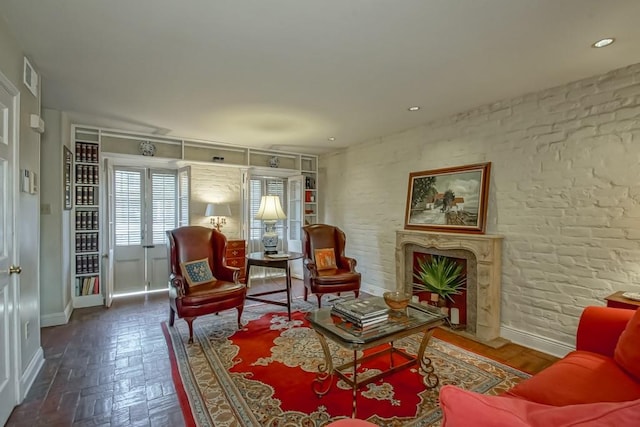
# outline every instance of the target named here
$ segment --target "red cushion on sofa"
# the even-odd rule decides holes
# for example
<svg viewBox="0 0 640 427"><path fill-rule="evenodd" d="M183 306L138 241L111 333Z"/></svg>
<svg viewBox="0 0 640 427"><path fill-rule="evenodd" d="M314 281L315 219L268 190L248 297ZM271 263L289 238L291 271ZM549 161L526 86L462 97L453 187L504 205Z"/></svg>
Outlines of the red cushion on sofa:
<svg viewBox="0 0 640 427"><path fill-rule="evenodd" d="M635 313L620 336L614 351L614 360L626 371L638 381L640 381L640 308Z"/></svg>
<svg viewBox="0 0 640 427"><path fill-rule="evenodd" d="M559 361L527 380L520 383L508 391L506 395L520 397L534 402L558 406L587 403L602 402L616 402L640 399L640 384L627 374L612 358L595 353L583 351L574 351Z"/></svg>
<svg viewBox="0 0 640 427"><path fill-rule="evenodd" d="M442 427L465 427L469 426L480 427L559 427L580 426L584 427L621 426L635 426L640 425L640 400L625 402L605 402L557 407L549 405L545 405L509 397L483 395L461 389L454 386L446 385L440 390L440 404L443 410L443 416Z"/></svg>

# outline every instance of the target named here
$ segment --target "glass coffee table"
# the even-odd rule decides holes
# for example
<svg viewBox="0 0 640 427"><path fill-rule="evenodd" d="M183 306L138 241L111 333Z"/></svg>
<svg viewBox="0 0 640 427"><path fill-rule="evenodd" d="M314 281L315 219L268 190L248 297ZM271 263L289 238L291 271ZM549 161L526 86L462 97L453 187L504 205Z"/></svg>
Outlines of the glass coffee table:
<svg viewBox="0 0 640 427"><path fill-rule="evenodd" d="M445 316L436 309L412 304L402 312L390 312L389 319L373 327L361 331L351 328L349 324L340 318L331 314L331 308L323 308L307 313L306 318L318 336L324 353L325 363L319 366L312 388L318 397L324 396L332 387L334 374L352 387L352 417L356 416L357 402L356 397L358 388L405 368L417 365L424 376L423 382L429 388L436 387L439 382L430 358L426 357L424 353L434 329L444 323ZM360 363L389 354L389 369L373 376L358 381L357 368ZM417 333L424 333L417 354L413 356L394 346L394 341ZM327 340L353 351L353 361L334 367ZM390 344L361 358L357 357L358 352L383 345ZM405 360L401 363L395 362L393 354ZM351 375L347 375L350 367Z"/></svg>

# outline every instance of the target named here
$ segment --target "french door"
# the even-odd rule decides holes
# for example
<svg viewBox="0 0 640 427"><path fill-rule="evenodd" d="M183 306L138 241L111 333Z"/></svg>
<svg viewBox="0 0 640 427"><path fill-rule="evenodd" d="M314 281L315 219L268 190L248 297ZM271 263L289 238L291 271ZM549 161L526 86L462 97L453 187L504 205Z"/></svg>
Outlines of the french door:
<svg viewBox="0 0 640 427"><path fill-rule="evenodd" d="M173 170L127 167L113 167L113 242L114 246L113 285L114 296L125 294L167 289L168 264L165 231L175 228L178 223L178 195L177 172Z"/></svg>

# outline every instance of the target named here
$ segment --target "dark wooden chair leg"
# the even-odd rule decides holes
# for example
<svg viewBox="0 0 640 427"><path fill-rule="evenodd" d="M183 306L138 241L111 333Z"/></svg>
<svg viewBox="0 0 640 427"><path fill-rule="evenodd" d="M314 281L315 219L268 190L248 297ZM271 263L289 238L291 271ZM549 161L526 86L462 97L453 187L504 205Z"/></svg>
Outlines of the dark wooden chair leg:
<svg viewBox="0 0 640 427"><path fill-rule="evenodd" d="M190 344L193 343L193 322L195 318L193 317L185 317L184 320L188 323L189 331L189 339L188 343Z"/></svg>
<svg viewBox="0 0 640 427"><path fill-rule="evenodd" d="M304 301L307 301L308 299L308 289L305 285L304 290Z"/></svg>
<svg viewBox="0 0 640 427"><path fill-rule="evenodd" d="M175 316L175 312L172 307L170 307L169 324L169 326L173 327L174 325Z"/></svg>
<svg viewBox="0 0 640 427"><path fill-rule="evenodd" d="M358 298L359 294L359 290L355 290L354 292L355 294L355 298Z"/></svg>
<svg viewBox="0 0 640 427"><path fill-rule="evenodd" d="M243 310L244 306L242 305L243 306L238 306L237 309L238 313L237 317L238 329L242 329L241 318L241 317Z"/></svg>
<svg viewBox="0 0 640 427"><path fill-rule="evenodd" d="M316 294L318 302L318 308L321 308L321 302L322 294Z"/></svg>

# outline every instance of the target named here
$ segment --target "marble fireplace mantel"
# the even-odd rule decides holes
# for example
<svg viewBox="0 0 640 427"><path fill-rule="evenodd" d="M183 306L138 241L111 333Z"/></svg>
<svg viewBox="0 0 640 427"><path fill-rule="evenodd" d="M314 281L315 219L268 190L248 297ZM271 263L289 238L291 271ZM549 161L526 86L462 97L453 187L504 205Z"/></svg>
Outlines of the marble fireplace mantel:
<svg viewBox="0 0 640 427"><path fill-rule="evenodd" d="M475 256L477 268L476 277L476 313L475 336L478 340L488 342L498 339L500 330L501 288L501 253L503 236L495 235L446 233L406 230L396 231L396 277L397 289L406 289L411 286L413 265L411 247L416 246L427 249L432 248L443 251L450 250L454 251L459 250L469 251Z"/></svg>

